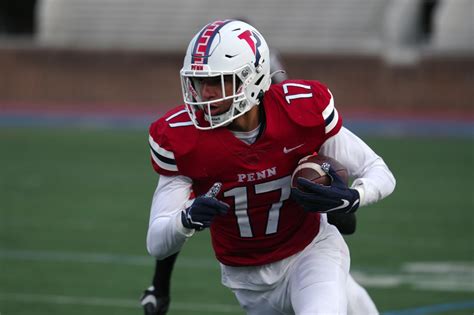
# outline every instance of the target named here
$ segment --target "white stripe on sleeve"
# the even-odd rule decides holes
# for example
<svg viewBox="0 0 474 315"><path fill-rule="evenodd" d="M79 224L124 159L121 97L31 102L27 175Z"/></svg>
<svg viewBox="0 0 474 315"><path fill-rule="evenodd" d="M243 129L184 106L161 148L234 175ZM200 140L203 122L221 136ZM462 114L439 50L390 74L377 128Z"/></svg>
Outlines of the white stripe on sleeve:
<svg viewBox="0 0 474 315"><path fill-rule="evenodd" d="M149 142L151 149L150 153L151 153L152 158L155 163L162 168L169 171L176 171L178 170L176 164L175 158L173 152L167 150L159 146L154 140L150 134L149 138Z"/></svg>
<svg viewBox="0 0 474 315"><path fill-rule="evenodd" d="M329 103L322 113L323 117L325 121L325 133L327 134L331 132L337 124L339 119L338 111L336 109L334 105L334 99L330 91L328 90L329 93L331 97Z"/></svg>

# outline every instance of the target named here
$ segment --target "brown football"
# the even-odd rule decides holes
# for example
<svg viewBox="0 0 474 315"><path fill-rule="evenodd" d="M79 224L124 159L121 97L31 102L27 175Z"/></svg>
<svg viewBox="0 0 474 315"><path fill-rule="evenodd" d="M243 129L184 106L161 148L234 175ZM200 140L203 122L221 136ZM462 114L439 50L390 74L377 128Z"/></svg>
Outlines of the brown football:
<svg viewBox="0 0 474 315"><path fill-rule="evenodd" d="M348 185L348 173L346 168L340 163L336 160L332 158L326 156L320 155L310 155L303 158L299 161L297 166L292 175L291 182L291 187L297 187L297 178L302 177L307 179L315 183L327 186L331 185L331 179L324 171L320 166L325 162L330 164L332 168L334 168L336 172L342 179Z"/></svg>

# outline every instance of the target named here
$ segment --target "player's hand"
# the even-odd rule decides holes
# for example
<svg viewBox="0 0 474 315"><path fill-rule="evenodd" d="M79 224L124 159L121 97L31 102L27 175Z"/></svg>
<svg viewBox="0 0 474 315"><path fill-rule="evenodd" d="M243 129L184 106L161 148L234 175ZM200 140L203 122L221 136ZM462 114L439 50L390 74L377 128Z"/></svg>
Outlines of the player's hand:
<svg viewBox="0 0 474 315"><path fill-rule="evenodd" d="M207 193L196 198L191 205L182 212L181 217L182 223L184 227L200 231L210 226L213 220L216 215L222 215L226 214L229 208L229 205L215 198L215 197L219 192L222 186L222 183L215 183Z"/></svg>
<svg viewBox="0 0 474 315"><path fill-rule="evenodd" d="M325 170L332 179L331 186L326 186L314 183L306 179L301 177L296 180L299 188L292 188L291 197L307 211L313 212L340 213L352 213L356 211L359 206L360 200L359 192L355 189L349 188L337 174L332 167L328 166Z"/></svg>

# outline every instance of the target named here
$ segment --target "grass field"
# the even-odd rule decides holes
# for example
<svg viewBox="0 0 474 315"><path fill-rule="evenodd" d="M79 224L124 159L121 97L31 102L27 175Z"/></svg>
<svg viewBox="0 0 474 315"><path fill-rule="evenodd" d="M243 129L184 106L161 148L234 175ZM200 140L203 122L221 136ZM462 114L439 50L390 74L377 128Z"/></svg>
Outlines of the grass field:
<svg viewBox="0 0 474 315"><path fill-rule="evenodd" d="M157 178L150 165L146 130L133 130L1 128L0 133L0 315L118 314L143 314L138 305L138 298L145 287L149 285L153 271L153 259L146 254L145 243L149 206ZM474 152L472 139L457 139L367 138L368 142L383 156L398 179L396 192L382 203L359 210L357 234L346 238L352 253L352 272L367 289L376 302L380 311L391 314L474 314L474 201L473 196ZM173 279L171 314L242 314L231 292L221 286L219 270L211 249L208 232L202 232L189 241L178 260Z"/></svg>

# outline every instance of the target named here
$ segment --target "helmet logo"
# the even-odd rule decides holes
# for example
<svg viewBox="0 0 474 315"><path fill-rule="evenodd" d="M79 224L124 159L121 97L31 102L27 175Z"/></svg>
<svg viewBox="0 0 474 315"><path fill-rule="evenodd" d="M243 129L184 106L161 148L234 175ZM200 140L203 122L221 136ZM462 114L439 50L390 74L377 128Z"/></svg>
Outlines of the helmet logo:
<svg viewBox="0 0 474 315"><path fill-rule="evenodd" d="M192 59L191 64L207 64L211 46L214 39L219 30L226 24L233 20L225 20L223 21L216 21L205 26L201 31L196 40L192 53ZM201 69L195 69L198 70L203 70Z"/></svg>
<svg viewBox="0 0 474 315"><path fill-rule="evenodd" d="M238 38L246 41L256 58L255 62L255 66L259 65L260 57L260 53L258 49L261 45L261 41L259 37L256 33L249 30L246 30L238 36Z"/></svg>

